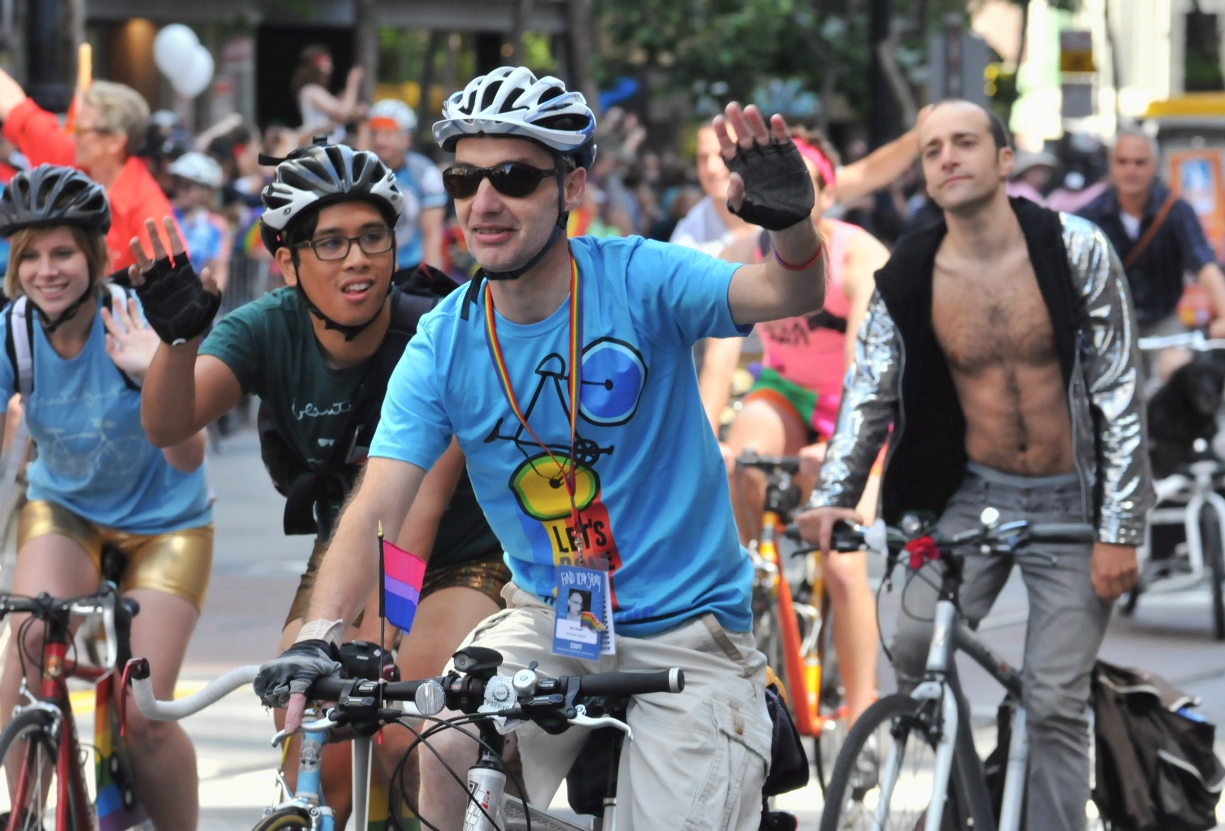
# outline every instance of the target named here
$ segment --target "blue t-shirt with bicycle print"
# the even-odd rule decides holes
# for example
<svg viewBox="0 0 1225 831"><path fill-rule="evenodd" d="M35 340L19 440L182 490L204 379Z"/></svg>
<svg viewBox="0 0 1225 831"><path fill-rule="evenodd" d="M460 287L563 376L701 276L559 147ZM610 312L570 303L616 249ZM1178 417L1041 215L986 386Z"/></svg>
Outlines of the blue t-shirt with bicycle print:
<svg viewBox="0 0 1225 831"><path fill-rule="evenodd" d="M169 465L161 451L149 443L140 422L140 392L129 388L105 349L105 331L99 302L86 345L79 355L67 361L54 352L37 320L34 325L33 358L34 390L25 403L27 423L39 453L28 469L28 499L54 501L96 525L145 536L204 525L212 520L204 466L191 473L182 473ZM5 409L16 385L13 363L6 354L0 353L0 408ZM0 314L0 343L6 343L9 314Z"/></svg>
<svg viewBox="0 0 1225 831"><path fill-rule="evenodd" d="M497 333L515 395L533 431L552 451L547 454L519 423L503 393L485 340L484 295L461 317L467 290L457 290L424 318L391 377L370 456L399 459L429 470L455 434L465 455L477 497L502 545L516 584L552 602L555 566L571 563L580 534L586 552L609 560L617 633L641 636L662 631L704 613L713 613L725 629L749 631L752 565L738 541L730 505L725 467L699 397L691 346L700 338L744 335L746 330L733 324L727 292L736 266L678 246L642 240L581 237L569 241L580 274L583 322L581 385L575 475L581 528L575 528L558 465L569 467L569 299L542 322L521 326L497 315Z"/></svg>

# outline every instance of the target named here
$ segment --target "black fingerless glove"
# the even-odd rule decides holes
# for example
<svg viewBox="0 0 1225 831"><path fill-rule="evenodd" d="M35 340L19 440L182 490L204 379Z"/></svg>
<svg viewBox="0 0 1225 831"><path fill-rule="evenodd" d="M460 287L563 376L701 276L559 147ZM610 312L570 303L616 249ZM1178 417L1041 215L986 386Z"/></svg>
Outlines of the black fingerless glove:
<svg viewBox="0 0 1225 831"><path fill-rule="evenodd" d="M177 264L172 264L169 258L158 259L148 270L142 273L145 282L136 288L147 321L165 343L173 345L191 340L203 334L217 313L221 300L220 294L207 291L184 254Z"/></svg>
<svg viewBox="0 0 1225 831"><path fill-rule="evenodd" d="M729 209L746 221L772 231L781 231L809 218L815 203L815 193L811 178L801 155L793 142L787 139L786 143L755 144L748 150L738 146L735 155L727 163L729 170L739 174L743 180L745 191L743 203L738 211L728 205Z"/></svg>
<svg viewBox="0 0 1225 831"><path fill-rule="evenodd" d="M338 653L335 646L324 640L312 639L295 643L274 659L262 664L253 684L254 690L266 706L277 708L285 707L291 693L307 693L316 679L340 674L342 666L336 659Z"/></svg>

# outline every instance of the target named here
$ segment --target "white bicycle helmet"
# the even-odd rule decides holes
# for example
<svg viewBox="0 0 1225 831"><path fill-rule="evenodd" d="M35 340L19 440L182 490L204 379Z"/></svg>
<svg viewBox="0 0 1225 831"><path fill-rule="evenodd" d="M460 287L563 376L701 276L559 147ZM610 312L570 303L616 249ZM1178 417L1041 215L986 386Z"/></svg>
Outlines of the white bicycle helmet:
<svg viewBox="0 0 1225 831"><path fill-rule="evenodd" d="M462 92L453 93L443 104L442 119L432 126L435 140L444 151L453 152L459 138L471 136L510 136L532 139L557 154L573 156L580 166L589 167L594 160L596 148L594 142L596 121L581 92L567 91L563 82L551 75L539 79L526 67L501 67L470 82Z"/></svg>
<svg viewBox="0 0 1225 831"><path fill-rule="evenodd" d="M170 174L200 185L215 189L220 188L223 183L223 173L221 167L212 157L200 152L194 151L185 154L174 161L166 170Z"/></svg>
<svg viewBox="0 0 1225 831"><path fill-rule="evenodd" d="M265 210L261 217L266 245L273 242L269 237L280 237L279 233L266 233L284 231L302 212L353 199L365 199L375 205L393 228L403 208L404 199L396 184L395 175L371 151L356 151L346 145L329 145L324 141L295 150L277 164L272 182L263 189L261 197ZM274 253L279 242L269 249Z"/></svg>
<svg viewBox="0 0 1225 831"><path fill-rule="evenodd" d="M324 137L318 137L312 145L294 150L285 159L277 160L260 155L261 164L276 163L273 181L262 190L261 197L265 210L261 217L261 237L266 247L274 256L280 247L292 244L285 232L297 217L329 205L352 200L365 200L377 208L390 228L394 229L404 204L404 198L396 185L395 174L382 163L373 152L356 150L344 145L329 145ZM378 314L362 324L342 324L330 319L307 295L301 281L296 281L296 289L309 311L325 323L326 328L338 330L350 341L377 319ZM394 264L394 245L391 258Z"/></svg>
<svg viewBox="0 0 1225 831"><path fill-rule="evenodd" d="M368 119L372 128L380 129L382 125L378 122L388 122L388 126L394 124L396 129L409 134L416 129L418 122L417 116L408 104L398 99L386 98L375 102L371 107L368 113Z"/></svg>

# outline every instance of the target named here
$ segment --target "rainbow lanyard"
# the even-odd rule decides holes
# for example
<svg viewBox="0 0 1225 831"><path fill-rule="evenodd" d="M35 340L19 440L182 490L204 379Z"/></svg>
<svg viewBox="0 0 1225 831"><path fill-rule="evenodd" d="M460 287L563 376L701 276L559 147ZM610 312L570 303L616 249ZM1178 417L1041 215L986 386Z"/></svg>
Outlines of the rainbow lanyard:
<svg viewBox="0 0 1225 831"><path fill-rule="evenodd" d="M584 554L583 537L576 497L577 483L575 456L575 445L578 410L580 406L581 372L580 354L582 335L582 320L579 273L575 260L571 256L570 317L570 375L569 379L570 407L570 444L569 465L564 465L532 429L523 413L515 396L502 350L497 340L492 293L487 283L485 293L485 313L487 341L503 392L518 421L555 464L560 473L571 504L571 513L578 564L582 563Z"/></svg>

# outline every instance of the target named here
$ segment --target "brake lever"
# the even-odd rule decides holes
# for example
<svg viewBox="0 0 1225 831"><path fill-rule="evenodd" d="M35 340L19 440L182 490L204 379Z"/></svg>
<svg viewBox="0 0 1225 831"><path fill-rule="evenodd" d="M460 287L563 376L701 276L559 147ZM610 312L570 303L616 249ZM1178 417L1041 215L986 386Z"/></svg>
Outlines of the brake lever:
<svg viewBox="0 0 1225 831"><path fill-rule="evenodd" d="M340 725L329 716L313 722L304 723L299 727L299 731L304 732L323 732ZM271 746L276 747L292 735L282 729L277 732L271 741Z"/></svg>
<svg viewBox="0 0 1225 831"><path fill-rule="evenodd" d="M629 740L633 741L633 733L629 725L622 721L608 716L594 718L586 716L586 709L584 705L575 705L576 715L572 718L566 719L570 724L589 728L612 727L623 732Z"/></svg>

